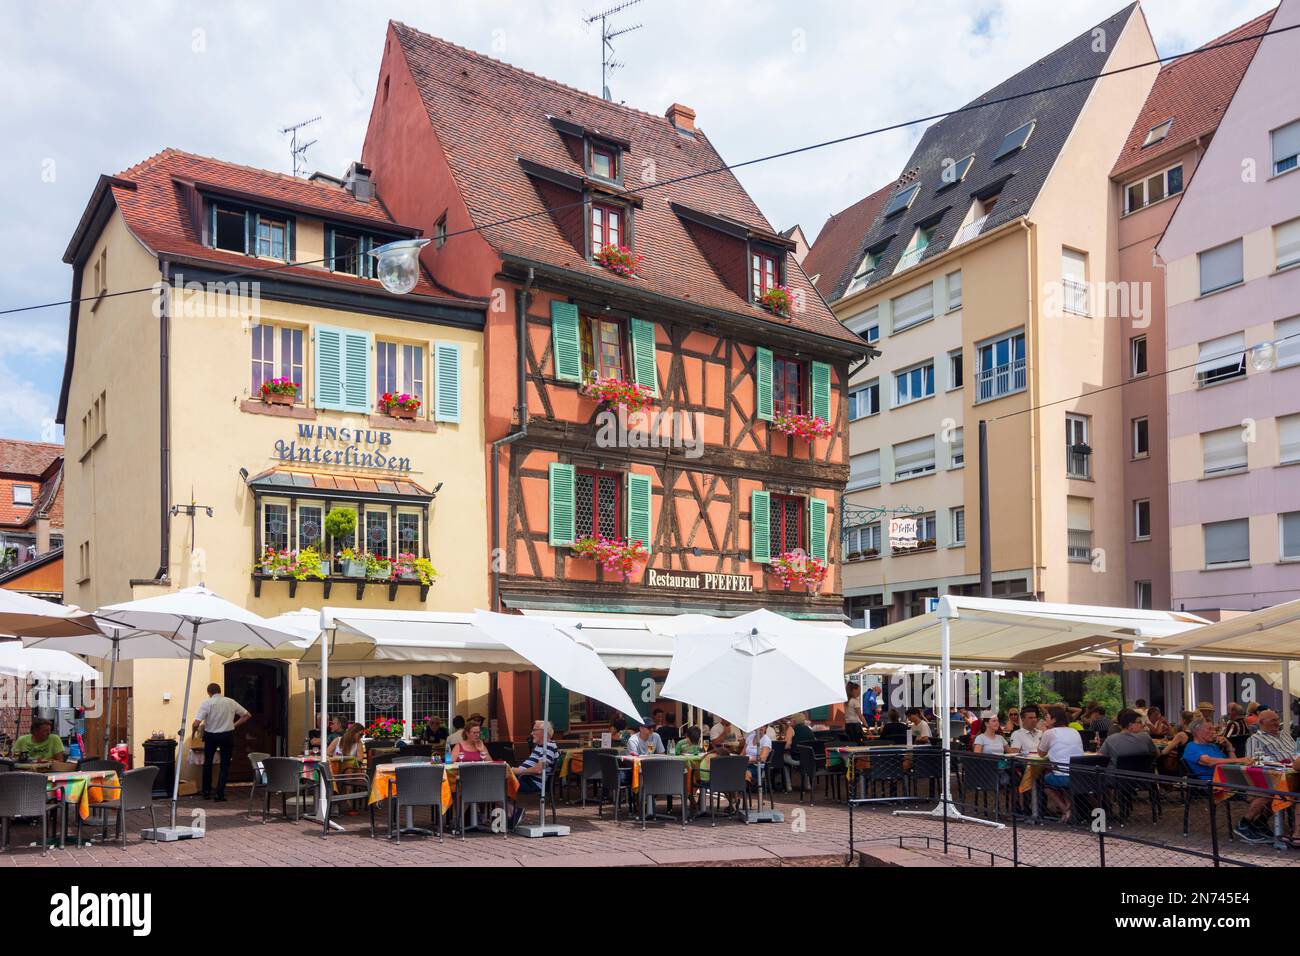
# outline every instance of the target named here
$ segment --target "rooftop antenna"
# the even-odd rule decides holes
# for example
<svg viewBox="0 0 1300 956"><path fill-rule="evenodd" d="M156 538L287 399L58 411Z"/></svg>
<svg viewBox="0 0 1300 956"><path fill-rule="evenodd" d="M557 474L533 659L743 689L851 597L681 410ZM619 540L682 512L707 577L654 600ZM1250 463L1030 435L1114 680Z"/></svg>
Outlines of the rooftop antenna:
<svg viewBox="0 0 1300 956"><path fill-rule="evenodd" d="M306 167L305 154L308 148L319 141L315 139L299 144L298 139L298 130L322 120L321 115L312 118L284 128L280 130L281 135L291 134L291 152L292 176L306 175Z"/></svg>
<svg viewBox="0 0 1300 956"><path fill-rule="evenodd" d="M624 0L626 1L584 18L584 25L588 26L599 20L601 27L602 70L601 84L602 88L602 97L607 100L612 100L608 82L609 75L621 68L625 65L613 58L614 50L612 40L626 34L642 28L643 24L639 23L621 28L613 28L608 21L613 15L638 4L643 0Z"/></svg>

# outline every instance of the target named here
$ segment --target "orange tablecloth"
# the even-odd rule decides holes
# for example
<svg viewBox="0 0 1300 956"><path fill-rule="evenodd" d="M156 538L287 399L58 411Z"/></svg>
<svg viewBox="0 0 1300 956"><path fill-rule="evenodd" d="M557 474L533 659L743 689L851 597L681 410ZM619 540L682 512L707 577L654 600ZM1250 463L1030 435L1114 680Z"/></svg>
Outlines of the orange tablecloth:
<svg viewBox="0 0 1300 956"><path fill-rule="evenodd" d="M1013 766L1022 766L1024 771L1017 788L1019 793L1027 793L1031 791L1034 785L1051 767L1050 762L1044 758L1016 758L1012 756Z"/></svg>
<svg viewBox="0 0 1300 956"><path fill-rule="evenodd" d="M645 759L670 759L682 761L687 764L687 787L688 791L695 789L699 771L703 762L707 759L707 755L669 755L657 754L646 757L627 755L621 755L618 759L631 764L631 784L634 792L639 790L641 771L641 761Z"/></svg>
<svg viewBox="0 0 1300 956"><path fill-rule="evenodd" d="M1287 769L1273 769L1261 767L1245 767L1246 776L1263 789L1267 779L1266 788L1293 796L1274 796L1271 802L1271 813L1282 812L1299 799L1295 794L1300 794L1300 772ZM1217 803L1233 797L1235 791L1216 789L1214 798ZM1213 782L1219 784L1225 783L1220 766L1214 769Z"/></svg>
<svg viewBox="0 0 1300 956"><path fill-rule="evenodd" d="M396 780L394 764L381 764L376 768L372 781L368 803L373 804L388 798L394 794ZM443 807L450 807L458 775L458 765L444 765L441 792L441 799ZM518 793L520 785L513 769L506 764L506 786L508 796L513 799Z"/></svg>
<svg viewBox="0 0 1300 956"><path fill-rule="evenodd" d="M106 800L116 800L121 788L116 772L111 770L103 771L78 771L53 773L47 774L47 791L61 791L61 799L69 803L77 803L79 816L84 820L89 817L91 806L102 803Z"/></svg>

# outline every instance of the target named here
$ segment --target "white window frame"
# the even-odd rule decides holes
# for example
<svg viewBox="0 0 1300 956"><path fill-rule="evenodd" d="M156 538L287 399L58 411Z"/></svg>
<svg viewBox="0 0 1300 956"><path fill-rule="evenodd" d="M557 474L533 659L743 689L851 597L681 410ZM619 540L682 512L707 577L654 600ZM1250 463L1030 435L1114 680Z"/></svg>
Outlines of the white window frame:
<svg viewBox="0 0 1300 956"><path fill-rule="evenodd" d="M963 348L958 348L947 352L948 366L947 370L948 376L947 391L957 390L964 387L965 372L964 353ZM961 381L956 381L957 376L954 372L954 360L960 364L961 377Z"/></svg>
<svg viewBox="0 0 1300 956"><path fill-rule="evenodd" d="M1203 388L1241 379L1246 377L1246 349L1244 332L1236 332L1219 338L1202 342L1198 346L1198 359L1195 369L1195 380L1198 388Z"/></svg>
<svg viewBox="0 0 1300 956"><path fill-rule="evenodd" d="M1186 184L1180 181L1179 188L1176 192L1171 193L1169 189L1169 174L1175 170L1182 171L1183 163L1176 163L1157 172L1151 173L1125 184L1122 191L1125 216L1177 195L1181 195ZM1149 200L1150 192L1148 188L1150 181L1157 178L1161 180L1162 195L1159 200ZM1142 191L1142 201L1140 205L1132 205L1131 200L1131 191L1140 185Z"/></svg>
<svg viewBox="0 0 1300 956"><path fill-rule="evenodd" d="M850 458L850 476L845 488L846 492L871 489L880 487L882 481L881 468L881 458L879 449L874 449L863 452L854 453ZM875 478L872 480L861 477L861 472L858 472L856 478L853 468L853 459L862 459L875 454Z"/></svg>
<svg viewBox="0 0 1300 956"><path fill-rule="evenodd" d="M431 390L429 377L431 348L429 343L391 338L377 337L374 343L374 401L377 409L380 396L385 392L417 394L421 402L416 419L428 418L430 404L429 397ZM380 382L379 365L380 348L393 347L395 362L394 378L397 383L393 389L384 388ZM418 377L414 376L411 369L410 349L420 349ZM420 392L408 391L407 382L409 377L413 386L418 383Z"/></svg>
<svg viewBox="0 0 1300 956"><path fill-rule="evenodd" d="M1238 238L1203 251L1197 253L1198 269L1198 288L1200 296L1205 296L1242 285L1244 281L1244 244L1242 238ZM1236 248L1238 264L1237 277L1229 281L1207 287L1204 276L1206 257L1219 252L1232 249Z"/></svg>
<svg viewBox="0 0 1300 956"><path fill-rule="evenodd" d="M1210 562L1207 547L1205 557L1205 568L1210 569L1245 567L1250 566L1250 551L1249 518L1240 518L1216 522L1210 522L1202 525L1203 541L1209 528L1213 525L1220 525L1235 524L1244 522L1247 530L1246 549L1246 555L1244 559L1236 558L1228 561Z"/></svg>
<svg viewBox="0 0 1300 956"><path fill-rule="evenodd" d="M1148 340L1146 335L1137 335L1130 338L1130 378L1144 377L1149 374L1149 362L1150 358ZM1139 371L1136 364L1140 345L1143 361L1143 369Z"/></svg>
<svg viewBox="0 0 1300 956"><path fill-rule="evenodd" d="M1239 462L1234 458L1232 464L1211 468L1207 459L1207 452L1208 446L1213 440L1214 436L1229 436L1234 434L1240 437L1242 430L1240 426L1232 426L1225 428L1212 430L1200 434L1202 455L1203 477L1209 478L1242 473L1248 470L1248 450L1245 442L1241 440L1241 458Z"/></svg>
<svg viewBox="0 0 1300 956"><path fill-rule="evenodd" d="M1300 314L1275 321L1274 326L1275 370L1300 365Z"/></svg>
<svg viewBox="0 0 1300 956"><path fill-rule="evenodd" d="M1149 498L1133 500L1133 528L1135 541L1146 541L1151 539L1152 523L1151 502ZM1143 534L1141 516L1144 504L1146 515L1146 530Z"/></svg>
<svg viewBox="0 0 1300 956"><path fill-rule="evenodd" d="M947 312L959 311L963 306L963 293L962 274L961 270L956 270L947 274L946 279L947 303ZM956 290L955 300L953 294L954 286Z"/></svg>
<svg viewBox="0 0 1300 956"><path fill-rule="evenodd" d="M1062 310L1067 314L1090 317L1092 314L1088 281L1089 265L1089 257L1087 252L1069 247L1062 247L1061 259L1062 263L1062 276L1061 283L1062 295L1061 302ZM1067 277L1066 263L1077 260L1082 266L1082 279Z"/></svg>
<svg viewBox="0 0 1300 956"><path fill-rule="evenodd" d="M964 427L958 427L953 432L954 440L949 443L949 470L964 468Z"/></svg>
<svg viewBox="0 0 1300 956"><path fill-rule="evenodd" d="M1296 119L1270 131L1270 151L1272 159L1271 168L1273 176L1281 175L1300 167L1300 152L1294 153L1287 153L1279 156L1278 141L1278 134L1286 133L1288 142L1300 140L1300 119Z"/></svg>
<svg viewBox="0 0 1300 956"><path fill-rule="evenodd" d="M12 487L12 504L16 506L31 506L34 500L33 487L31 484L21 484L15 483ZM19 491L26 492L26 500L20 500Z"/></svg>
<svg viewBox="0 0 1300 956"><path fill-rule="evenodd" d="M935 393L935 372L933 359L928 359L893 373L893 402L891 407L897 408L913 404L933 397ZM929 392L902 400L899 382L905 377L910 377L915 372L921 372L922 392L926 380L925 369L929 369Z"/></svg>
<svg viewBox="0 0 1300 956"><path fill-rule="evenodd" d="M1153 582L1149 580L1136 580L1134 583L1134 604L1136 609L1151 609L1154 599ZM1145 588L1145 602L1143 593Z"/></svg>
<svg viewBox="0 0 1300 956"><path fill-rule="evenodd" d="M1131 442L1130 449L1131 460L1138 460L1150 458L1150 427L1149 416L1139 416L1131 419L1130 438ZM1138 451L1138 445L1139 423L1146 423L1145 449Z"/></svg>
<svg viewBox="0 0 1300 956"><path fill-rule="evenodd" d="M1278 465L1285 465L1300 463L1300 414L1293 414L1275 418L1278 438ZM1292 457L1285 457L1285 445L1283 441L1283 435L1284 423L1290 423L1296 434L1294 443L1295 449Z"/></svg>
<svg viewBox="0 0 1300 956"><path fill-rule="evenodd" d="M1019 359L1015 357L1015 341L1020 338L1023 347L1027 346L1024 328L1022 327L977 343L975 348L973 372L975 376L976 393L974 399L975 404L992 401L1024 391L1027 387L1027 354ZM982 353L986 349L992 350L995 355L999 346L1006 342L1007 362L993 367L990 374L989 394L984 396L980 380L983 373ZM1004 380L1009 386L1004 390L997 390L996 385Z"/></svg>
<svg viewBox="0 0 1300 956"><path fill-rule="evenodd" d="M849 397L850 411L850 421L855 421L874 416L880 414L880 381L878 377L850 389ZM861 412L862 402L862 396L870 392L873 387L875 391L874 410L866 413Z"/></svg>
<svg viewBox="0 0 1300 956"><path fill-rule="evenodd" d="M1297 539L1294 543L1294 550L1292 554L1287 554L1287 537L1285 529L1286 525L1285 519L1289 515L1295 515L1297 523L1300 523L1300 511L1278 513L1278 526L1279 560L1285 562L1300 561L1300 530L1297 531Z"/></svg>
<svg viewBox="0 0 1300 956"><path fill-rule="evenodd" d="M1274 248L1274 268L1278 271L1300 265L1300 217L1274 225L1272 229ZM1283 259L1279 250L1279 240L1285 229L1294 233L1288 258Z"/></svg>
<svg viewBox="0 0 1300 956"><path fill-rule="evenodd" d="M310 329L296 324L276 322L261 322L250 326L250 342L248 352L248 380L251 397L257 399L260 395L252 390L252 368L254 360L252 356L253 337L260 335L260 330L267 328L272 329L272 357L270 361L273 378L280 377L296 378L299 385L294 404L303 407L308 403L309 387L309 354L312 345ZM300 362L289 361L286 367L283 336L285 330L298 335L300 347ZM268 360L263 357L257 361L264 363Z"/></svg>
<svg viewBox="0 0 1300 956"><path fill-rule="evenodd" d="M950 520L951 546L956 547L965 546L966 542L964 506L949 508Z"/></svg>
<svg viewBox="0 0 1300 956"><path fill-rule="evenodd" d="M909 480L935 474L937 468L935 440L933 435L928 435L902 442L895 443L892 447L893 471L893 481L897 482ZM904 473L898 472L898 447L917 442L923 442L928 439L930 443L930 454L928 464L917 468L911 469Z"/></svg>
<svg viewBox="0 0 1300 956"><path fill-rule="evenodd" d="M1074 413L1066 413L1066 442L1067 462L1066 477L1078 480L1086 480L1092 478L1092 458L1091 454L1084 456L1085 468L1084 472L1071 471L1069 467L1072 463L1073 449L1076 445L1085 445L1091 448L1090 435L1090 416Z"/></svg>

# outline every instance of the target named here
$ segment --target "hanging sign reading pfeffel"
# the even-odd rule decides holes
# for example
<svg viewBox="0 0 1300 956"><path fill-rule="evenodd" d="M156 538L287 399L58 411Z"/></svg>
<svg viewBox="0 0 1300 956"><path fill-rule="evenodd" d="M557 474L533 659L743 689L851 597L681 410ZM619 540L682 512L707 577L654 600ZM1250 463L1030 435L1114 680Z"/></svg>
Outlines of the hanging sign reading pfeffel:
<svg viewBox="0 0 1300 956"><path fill-rule="evenodd" d="M889 525L889 541L892 549L913 549L917 547L917 522L915 518L899 518L891 518Z"/></svg>

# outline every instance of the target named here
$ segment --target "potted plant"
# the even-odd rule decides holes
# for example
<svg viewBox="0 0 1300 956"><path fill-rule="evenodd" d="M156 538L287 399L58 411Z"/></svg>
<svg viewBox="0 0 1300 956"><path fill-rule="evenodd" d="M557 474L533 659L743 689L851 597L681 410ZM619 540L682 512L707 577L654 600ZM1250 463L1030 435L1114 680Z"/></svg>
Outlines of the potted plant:
<svg viewBox="0 0 1300 956"><path fill-rule="evenodd" d="M760 298L759 303L762 307L781 317L788 317L794 309L795 297L792 291L787 287L777 285L764 292Z"/></svg>
<svg viewBox="0 0 1300 956"><path fill-rule="evenodd" d="M344 577L353 578L361 578L367 576L367 565L365 553L350 547L346 547L339 550L336 555L340 563L340 572Z"/></svg>
<svg viewBox="0 0 1300 956"><path fill-rule="evenodd" d="M437 576L437 572L429 559L423 558L415 558L412 564L415 575L422 585L427 586L431 584Z"/></svg>
<svg viewBox="0 0 1300 956"><path fill-rule="evenodd" d="M255 568L257 572L269 576L274 579L290 575L293 562L293 553L288 550L279 550L267 546L263 552Z"/></svg>
<svg viewBox="0 0 1300 956"><path fill-rule="evenodd" d="M269 405L276 405L291 406L295 403L300 385L285 377L276 377L263 382L260 389L260 396L263 403Z"/></svg>
<svg viewBox="0 0 1300 956"><path fill-rule="evenodd" d="M392 562L388 559L380 557L367 551L364 555L365 577L369 580L386 580L393 576Z"/></svg>
<svg viewBox="0 0 1300 956"><path fill-rule="evenodd" d="M325 532L332 544L337 548L341 542L352 540L357 525L357 515L354 510L345 508L333 508L326 515L323 522ZM355 560L355 551L349 546L336 550L335 556L342 564L346 562L350 553ZM347 576L358 576L358 574L348 574L347 570L341 567L339 572Z"/></svg>
<svg viewBox="0 0 1300 956"><path fill-rule="evenodd" d="M793 413L779 412L774 415L771 424L772 428L787 435L810 442L818 438L830 437L833 428L825 418L804 413Z"/></svg>
<svg viewBox="0 0 1300 956"><path fill-rule="evenodd" d="M381 396L379 404L385 413L394 418L408 420L414 420L417 416L422 403L420 399L408 393L386 393Z"/></svg>
<svg viewBox="0 0 1300 956"><path fill-rule="evenodd" d="M811 556L800 550L786 551L775 558L769 566L772 573L778 577L786 589L795 586L803 586L810 594L819 590L828 572L828 566L825 561Z"/></svg>
<svg viewBox="0 0 1300 956"><path fill-rule="evenodd" d="M596 264L625 277L632 278L636 277L636 271L643 260L642 256L633 253L630 247L610 244L605 246L593 255L593 260Z"/></svg>
<svg viewBox="0 0 1300 956"><path fill-rule="evenodd" d="M577 556L594 560L601 564L607 572L621 576L624 581L629 581L636 574L643 570L649 559L649 552L641 541L628 542L618 538L607 538L602 535L584 537L573 544L572 551Z"/></svg>
<svg viewBox="0 0 1300 956"><path fill-rule="evenodd" d="M396 718L377 717L366 728L364 736L372 740L395 741L404 737L405 731L404 720Z"/></svg>
<svg viewBox="0 0 1300 956"><path fill-rule="evenodd" d="M848 561L856 561L862 559L864 555L862 551L855 551L847 554L846 557Z"/></svg>
<svg viewBox="0 0 1300 956"><path fill-rule="evenodd" d="M612 409L622 405L630 415L637 412L650 405L653 396L651 389L643 385L624 381L620 378L593 376L581 388L582 394L599 402L605 407Z"/></svg>
<svg viewBox="0 0 1300 956"><path fill-rule="evenodd" d="M323 581L328 575L328 562L323 560L318 550L314 547L308 547L298 551L290 568L291 575L298 581L304 581L311 577Z"/></svg>

